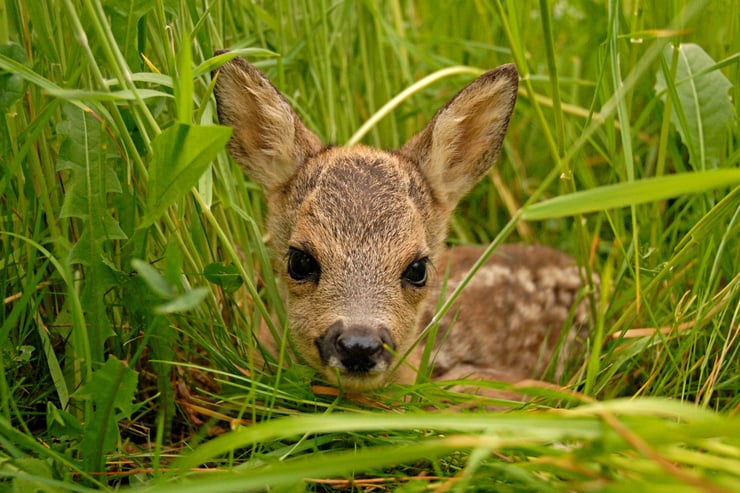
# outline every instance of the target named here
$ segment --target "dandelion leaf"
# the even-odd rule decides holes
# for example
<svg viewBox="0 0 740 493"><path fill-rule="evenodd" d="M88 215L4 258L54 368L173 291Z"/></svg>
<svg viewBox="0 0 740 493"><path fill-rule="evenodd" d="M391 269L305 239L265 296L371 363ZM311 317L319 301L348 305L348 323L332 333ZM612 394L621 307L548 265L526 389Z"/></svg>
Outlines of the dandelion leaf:
<svg viewBox="0 0 740 493"><path fill-rule="evenodd" d="M90 471L101 471L104 464L105 455L114 449L119 437L118 426L118 421L130 415L134 408L133 402L138 380L138 373L131 369L123 362L114 357L110 356L104 365L93 372L88 380L73 396L74 398L92 402L93 408L92 419L85 425L82 439L79 444L79 448L83 455L83 459L86 469Z"/></svg>
<svg viewBox="0 0 740 493"><path fill-rule="evenodd" d="M72 264L84 265L84 283L81 296L88 324L91 353L94 361L103 361L105 339L114 335L108 316L104 297L107 291L116 284L120 274L116 272L105 246L112 240L123 240L128 238L110 211L109 194L121 192L121 185L112 167L115 160L110 153L113 143L104 128L104 124L89 113L71 105L64 107L65 120L57 126L58 133L66 137L60 148L57 164L58 171L67 171L65 182L65 197L60 213L61 218L78 218L81 222L81 234L70 250L69 259Z"/></svg>

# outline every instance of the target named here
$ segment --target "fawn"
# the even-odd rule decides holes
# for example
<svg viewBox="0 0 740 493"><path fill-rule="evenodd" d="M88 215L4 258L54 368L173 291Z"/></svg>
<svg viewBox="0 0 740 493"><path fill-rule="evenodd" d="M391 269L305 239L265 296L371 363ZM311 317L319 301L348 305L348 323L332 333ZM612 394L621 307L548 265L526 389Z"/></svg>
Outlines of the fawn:
<svg viewBox="0 0 740 493"><path fill-rule="evenodd" d="M412 350L405 366L397 364L433 316L445 274L448 291L460 281L483 250L471 247L445 249L448 221L459 200L489 171L499 153L517 97L518 71L510 64L491 70L469 84L435 114L429 125L398 150L384 151L361 145L346 147L325 146L302 122L287 100L260 71L238 56L217 70L215 92L220 122L234 129L228 148L232 157L263 190L267 201L267 228L275 273L284 286L290 336L300 357L331 383L353 392L376 388L390 381L411 382L415 376L406 369L417 365L424 345ZM582 283L574 259L545 246L504 245L472 279L453 310L442 320L435 340L434 379L471 377L512 381L536 375L550 361L552 349L566 320L576 326L585 322L585 309L577 300Z"/></svg>

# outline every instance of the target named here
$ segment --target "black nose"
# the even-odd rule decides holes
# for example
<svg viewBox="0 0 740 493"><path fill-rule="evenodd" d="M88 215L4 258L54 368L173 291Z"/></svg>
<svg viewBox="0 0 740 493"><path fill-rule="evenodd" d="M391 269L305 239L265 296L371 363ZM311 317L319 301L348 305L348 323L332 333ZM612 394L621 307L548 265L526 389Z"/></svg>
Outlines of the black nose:
<svg viewBox="0 0 740 493"><path fill-rule="evenodd" d="M320 337L316 341L322 359L325 364L343 369L351 373L359 374L368 373L374 370L381 371L387 368L392 356L388 349L394 349L388 330L382 327L377 328L361 325L354 325L347 327L341 321L332 325L324 336Z"/></svg>
<svg viewBox="0 0 740 493"><path fill-rule="evenodd" d="M383 343L379 338L369 334L362 334L363 330L350 330L346 333L341 335L337 338L336 345L341 357L350 361L357 360L361 360L364 358L371 358L383 349Z"/></svg>

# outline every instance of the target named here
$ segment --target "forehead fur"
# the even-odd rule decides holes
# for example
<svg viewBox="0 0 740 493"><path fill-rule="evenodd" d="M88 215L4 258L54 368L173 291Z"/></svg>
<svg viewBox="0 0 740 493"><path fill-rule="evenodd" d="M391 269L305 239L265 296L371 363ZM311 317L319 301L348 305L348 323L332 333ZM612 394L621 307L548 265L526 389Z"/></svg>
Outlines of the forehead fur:
<svg viewBox="0 0 740 493"><path fill-rule="evenodd" d="M318 187L329 193L350 191L361 200L378 193L383 194L382 198L395 198L399 195L409 196L419 208L432 206L432 199L428 185L414 163L393 152L381 151L363 146L330 147L309 159L299 168L290 186L290 192L294 200L301 201ZM348 195L342 195L340 200L346 200ZM377 200L371 202L376 205Z"/></svg>
<svg viewBox="0 0 740 493"><path fill-rule="evenodd" d="M407 243L406 238L420 236L414 241L427 250L428 241L435 241L421 228L434 208L434 200L426 182L415 164L394 153L375 150L360 146L346 148L329 148L308 160L298 169L294 178L285 190L287 213L297 213L298 223L291 236L305 236L309 238L319 234L323 236L315 241L325 242L340 238L344 245L352 244L356 248L377 248L382 244Z"/></svg>

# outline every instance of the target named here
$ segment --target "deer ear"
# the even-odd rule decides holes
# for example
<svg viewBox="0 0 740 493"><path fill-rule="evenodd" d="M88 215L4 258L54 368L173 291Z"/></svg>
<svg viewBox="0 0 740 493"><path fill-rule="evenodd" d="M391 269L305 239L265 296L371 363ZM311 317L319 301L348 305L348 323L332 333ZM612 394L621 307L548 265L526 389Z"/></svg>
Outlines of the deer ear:
<svg viewBox="0 0 740 493"><path fill-rule="evenodd" d="M460 199L486 174L498 156L516 100L518 85L518 73L514 65L508 64L487 72L464 88L446 105L439 110L425 129L410 139L406 145L400 149L401 154L418 164L438 198L451 209L455 207Z"/></svg>
<svg viewBox="0 0 740 493"><path fill-rule="evenodd" d="M242 58L235 57L212 74L217 78L214 90L220 123L234 128L228 149L235 161L240 164L247 174L267 192L272 191L284 184L292 177L296 169L307 157L320 151L323 147L319 138L305 126L286 99L261 72Z"/></svg>

